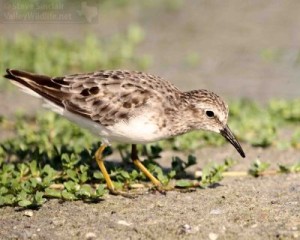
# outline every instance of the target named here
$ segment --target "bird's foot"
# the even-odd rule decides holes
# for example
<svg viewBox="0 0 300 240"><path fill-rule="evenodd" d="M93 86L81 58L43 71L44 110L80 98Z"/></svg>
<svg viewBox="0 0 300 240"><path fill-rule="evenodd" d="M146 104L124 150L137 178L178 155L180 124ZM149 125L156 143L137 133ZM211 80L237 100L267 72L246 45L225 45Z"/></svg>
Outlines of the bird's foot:
<svg viewBox="0 0 300 240"><path fill-rule="evenodd" d="M126 198L133 199L138 197L138 194L134 193L131 193L118 190L113 189L109 189L109 193L116 196L121 196Z"/></svg>

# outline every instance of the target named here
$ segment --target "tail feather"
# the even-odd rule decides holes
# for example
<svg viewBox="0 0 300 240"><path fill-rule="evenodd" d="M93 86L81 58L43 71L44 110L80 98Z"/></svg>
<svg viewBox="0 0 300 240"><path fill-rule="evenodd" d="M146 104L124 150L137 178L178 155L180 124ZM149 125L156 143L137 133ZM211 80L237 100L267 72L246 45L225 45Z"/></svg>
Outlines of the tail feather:
<svg viewBox="0 0 300 240"><path fill-rule="evenodd" d="M8 69L6 70L7 74L3 76L5 77L12 80L19 81L20 79L26 82L28 82L28 81L36 83L36 84L41 86L55 89L59 89L60 86L51 80L52 78L48 76L44 75L40 75L27 72L18 70L10 69Z"/></svg>
<svg viewBox="0 0 300 240"><path fill-rule="evenodd" d="M52 81L52 78L48 76L35 74L23 71L10 69L6 69L7 74L3 76L10 80L16 85L28 93L33 95L35 94L29 93L32 91L38 95L60 106L63 106L63 100L66 99L68 94L65 93L60 90L61 87L62 86Z"/></svg>

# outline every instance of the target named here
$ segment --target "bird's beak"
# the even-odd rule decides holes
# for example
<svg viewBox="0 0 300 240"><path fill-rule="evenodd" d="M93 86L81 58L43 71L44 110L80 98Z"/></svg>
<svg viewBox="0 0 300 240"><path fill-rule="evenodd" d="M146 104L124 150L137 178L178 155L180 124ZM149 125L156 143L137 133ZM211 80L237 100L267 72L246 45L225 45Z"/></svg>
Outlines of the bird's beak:
<svg viewBox="0 0 300 240"><path fill-rule="evenodd" d="M233 145L243 158L245 158L245 154L241 146L237 140L228 126L227 124L221 131L220 129L220 134L224 137Z"/></svg>

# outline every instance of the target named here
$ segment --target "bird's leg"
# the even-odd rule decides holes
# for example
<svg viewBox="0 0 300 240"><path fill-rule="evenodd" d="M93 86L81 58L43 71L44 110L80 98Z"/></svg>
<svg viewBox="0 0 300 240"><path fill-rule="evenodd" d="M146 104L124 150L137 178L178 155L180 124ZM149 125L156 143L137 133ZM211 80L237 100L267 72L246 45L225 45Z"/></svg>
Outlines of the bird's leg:
<svg viewBox="0 0 300 240"><path fill-rule="evenodd" d="M107 189L108 188L110 192L115 192L115 189L110 177L108 173L104 164L103 157L103 152L107 146L108 145L102 144L98 149L95 154L95 158L100 169L103 175L107 185Z"/></svg>
<svg viewBox="0 0 300 240"><path fill-rule="evenodd" d="M103 156L103 152L107 146L108 145L102 144L98 149L95 154L95 158L100 169L103 175L110 193L114 195L119 195L130 198L134 198L136 196L126 193L116 190L110 177L108 173L104 164Z"/></svg>
<svg viewBox="0 0 300 240"><path fill-rule="evenodd" d="M132 144L131 158L133 162L136 166L138 168L144 173L158 189L161 187L161 184L159 180L153 176L141 162L138 157L136 144Z"/></svg>

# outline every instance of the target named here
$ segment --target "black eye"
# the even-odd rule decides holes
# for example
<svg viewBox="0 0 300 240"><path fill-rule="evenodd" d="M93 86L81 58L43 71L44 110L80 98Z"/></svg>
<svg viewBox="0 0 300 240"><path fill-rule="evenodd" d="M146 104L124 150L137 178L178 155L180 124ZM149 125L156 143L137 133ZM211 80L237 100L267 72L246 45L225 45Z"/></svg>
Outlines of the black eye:
<svg viewBox="0 0 300 240"><path fill-rule="evenodd" d="M212 111L208 111L210 110L206 111L206 113L207 117L211 118L214 117L214 112Z"/></svg>

